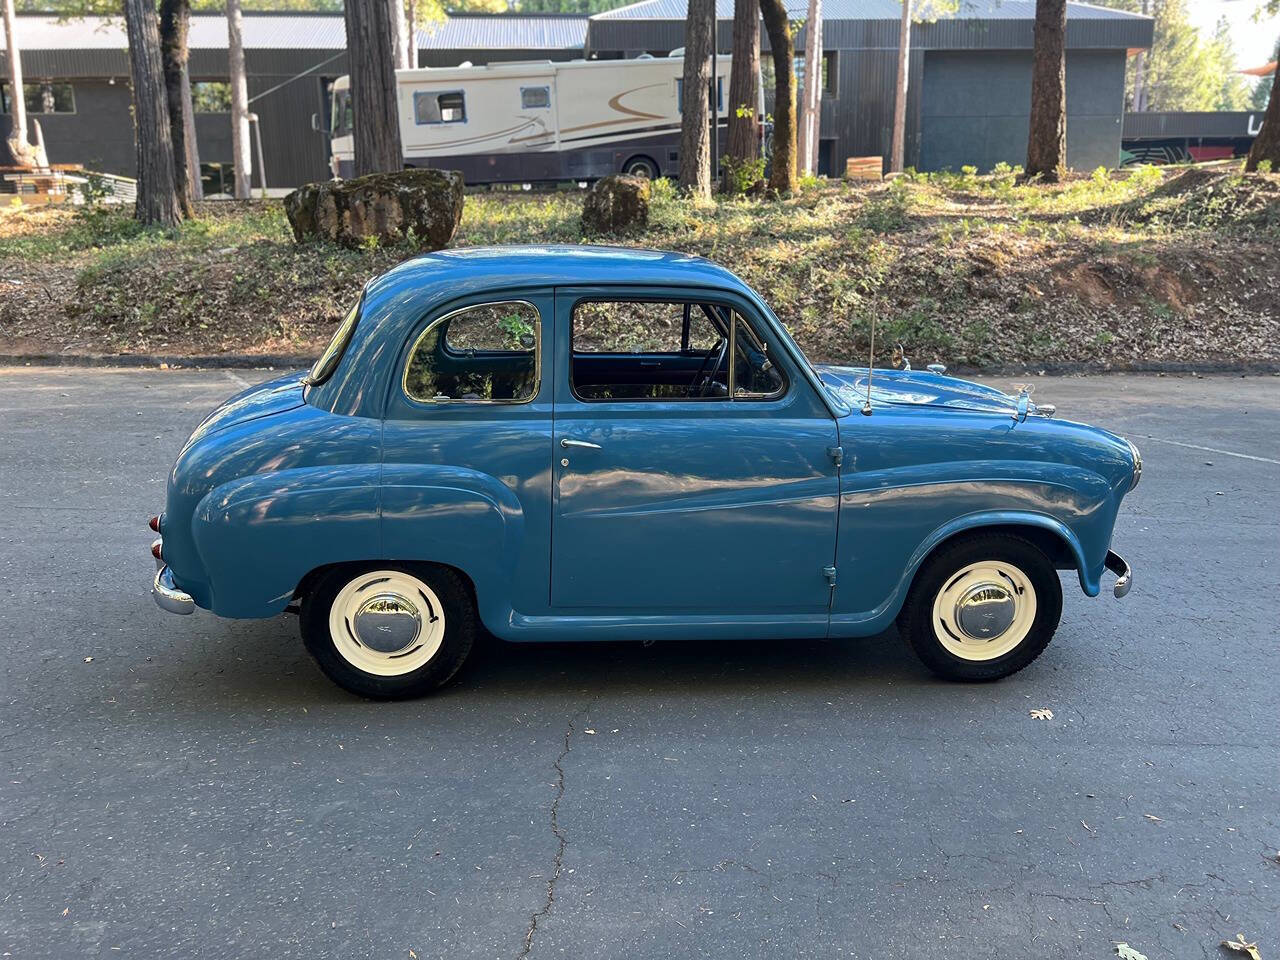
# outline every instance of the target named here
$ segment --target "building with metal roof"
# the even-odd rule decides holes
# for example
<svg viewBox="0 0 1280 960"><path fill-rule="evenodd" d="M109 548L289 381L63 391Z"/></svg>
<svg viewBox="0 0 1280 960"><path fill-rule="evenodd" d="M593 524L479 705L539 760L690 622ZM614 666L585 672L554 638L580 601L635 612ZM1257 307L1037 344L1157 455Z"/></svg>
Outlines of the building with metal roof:
<svg viewBox="0 0 1280 960"><path fill-rule="evenodd" d="M135 169L127 38L122 18L85 17L65 20L51 15L19 14L16 25L31 118L41 122L51 162L79 163L98 171L132 175ZM251 110L259 116L267 185L286 188L329 177L327 136L311 129L311 114L319 114L327 126L331 82L347 72L345 29L342 15L298 13L282 14L245 13L243 33ZM471 14L453 16L437 27L417 30L419 65L448 66L537 59L562 61L583 58L588 18L577 15L522 16ZM231 182L231 129L227 94L228 61L226 19L222 15L192 14L189 38L189 69L195 93L197 138L207 190L217 193ZM0 163L8 163L7 150L0 143ZM7 59L0 46L0 66Z"/></svg>
<svg viewBox="0 0 1280 960"><path fill-rule="evenodd" d="M961 0L957 12L913 26L909 71L907 163L924 170L1023 162L1028 131L1034 0ZM17 29L32 116L41 121L52 162L78 162L106 172L131 174L134 167L126 37L120 19L19 15ZM310 128L312 113L328 119L330 85L347 70L343 18L337 14L246 14L244 31L251 109L259 115L268 186L285 187L328 176L328 138ZM596 15L458 15L416 34L420 66L450 66L526 60L613 59L667 53L683 45L687 0L644 0ZM889 155L896 71L900 0L825 0L820 169L840 173L847 157ZM1069 1L1067 38L1068 162L1079 169L1120 164L1125 64L1130 53L1151 46L1152 19L1121 11ZM190 69L198 107L197 138L211 189L228 180L231 156L229 116L224 112L227 62L225 19L220 15L192 15ZM730 51L733 0L717 0L717 49ZM785 0L794 17L805 17L808 0ZM796 50L803 50L804 28L796 36Z"/></svg>
<svg viewBox="0 0 1280 960"><path fill-rule="evenodd" d="M986 170L1003 161L1015 166L1025 161L1029 122L1031 62L1035 0L961 0L956 11L912 26L907 113L906 161L921 170L936 170L971 165ZM889 156L901 9L900 0L823 0L824 91L821 108L820 169L836 174L852 156ZM1067 3L1068 163L1080 169L1119 165L1126 61L1129 54L1152 45L1153 21L1148 17L1085 3ZM686 0L642 0L591 17L586 44L588 56L601 58L661 54L684 45ZM716 0L717 48L721 53L731 50L733 0ZM785 0L788 11L796 20L807 16L807 0ZM795 36L796 51L804 50L804 27ZM767 33L761 33L764 50L769 48Z"/></svg>

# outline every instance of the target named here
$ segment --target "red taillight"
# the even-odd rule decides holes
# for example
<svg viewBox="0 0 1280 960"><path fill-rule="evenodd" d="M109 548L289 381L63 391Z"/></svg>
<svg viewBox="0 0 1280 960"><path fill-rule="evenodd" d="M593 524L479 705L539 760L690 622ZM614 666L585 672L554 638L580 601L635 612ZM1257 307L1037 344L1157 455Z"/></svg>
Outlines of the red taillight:
<svg viewBox="0 0 1280 960"><path fill-rule="evenodd" d="M151 546L151 552L154 558L158 560L162 560L162 539L156 539Z"/></svg>
<svg viewBox="0 0 1280 960"><path fill-rule="evenodd" d="M154 532L160 533L160 518L157 514L149 518L148 523L149 528Z"/></svg>

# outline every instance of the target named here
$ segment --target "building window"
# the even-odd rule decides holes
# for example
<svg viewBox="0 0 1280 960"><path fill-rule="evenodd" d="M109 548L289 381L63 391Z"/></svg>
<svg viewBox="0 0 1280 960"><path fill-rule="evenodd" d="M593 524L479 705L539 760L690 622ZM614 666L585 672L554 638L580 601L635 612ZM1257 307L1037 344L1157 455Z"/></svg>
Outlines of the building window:
<svg viewBox="0 0 1280 960"><path fill-rule="evenodd" d="M716 77L716 103L712 104L711 85L708 81L708 104L709 110L713 110L718 114L722 113L724 109L723 103L724 85L724 77ZM676 83L677 109L679 113L683 113L683 78L677 78Z"/></svg>
<svg viewBox="0 0 1280 960"><path fill-rule="evenodd" d="M418 92L414 94L414 103L415 123L419 125L443 123L457 123L466 121L464 93L460 91L451 91L443 93L432 93Z"/></svg>
<svg viewBox="0 0 1280 960"><path fill-rule="evenodd" d="M823 53L822 62L822 89L825 96L835 96L837 85L837 55L835 51L828 51Z"/></svg>
<svg viewBox="0 0 1280 960"><path fill-rule="evenodd" d="M219 81L199 81L191 83L191 89L194 113L229 113L231 109L230 83Z"/></svg>
<svg viewBox="0 0 1280 960"><path fill-rule="evenodd" d="M549 86L540 86L538 87L521 87L521 103L522 109L550 109L550 101Z"/></svg>
<svg viewBox="0 0 1280 960"><path fill-rule="evenodd" d="M43 81L23 84L26 111L30 114L70 114L75 112L74 90L70 83L63 83ZM11 112L11 97L8 83L0 83L0 113L7 114Z"/></svg>

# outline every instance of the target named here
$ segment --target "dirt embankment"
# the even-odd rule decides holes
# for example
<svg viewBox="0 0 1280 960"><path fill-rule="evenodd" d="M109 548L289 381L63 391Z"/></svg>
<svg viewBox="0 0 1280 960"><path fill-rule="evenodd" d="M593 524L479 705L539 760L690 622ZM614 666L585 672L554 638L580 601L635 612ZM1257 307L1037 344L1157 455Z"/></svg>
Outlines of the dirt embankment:
<svg viewBox="0 0 1280 960"><path fill-rule="evenodd" d="M871 186L825 183L786 201L734 201L699 207L660 189L648 233L626 243L703 254L733 269L763 294L814 360L863 363L873 321L881 343L902 343L915 365L937 360L965 368L1084 366L1097 369L1280 365L1280 176L1246 175L1219 167L1162 176L1157 172L1076 179L1057 187L1015 185L1010 177L937 176ZM412 249L356 250L293 242L278 204L206 204L199 218L172 235L142 231L120 212L0 212L0 354L122 355L303 357L317 353L366 280L413 253ZM457 245L511 242L602 242L580 234L581 194L469 194Z"/></svg>

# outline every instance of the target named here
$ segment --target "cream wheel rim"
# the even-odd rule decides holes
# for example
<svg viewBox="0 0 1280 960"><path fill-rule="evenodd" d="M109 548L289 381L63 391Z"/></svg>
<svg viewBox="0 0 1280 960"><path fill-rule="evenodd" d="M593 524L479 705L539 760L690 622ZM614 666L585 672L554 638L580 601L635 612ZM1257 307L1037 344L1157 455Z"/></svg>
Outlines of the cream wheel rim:
<svg viewBox="0 0 1280 960"><path fill-rule="evenodd" d="M414 672L428 663L440 649L444 637L446 621L443 608L433 589L416 577L403 571L379 570L363 574L349 582L336 596L331 606L329 621L331 638L340 656L359 671L380 676L399 676Z"/></svg>
<svg viewBox="0 0 1280 960"><path fill-rule="evenodd" d="M989 661L1008 654L1027 637L1035 620L1037 605L1035 589L1026 574L1015 565L1002 561L988 560L967 565L950 576L936 595L932 609L934 634L948 652L961 659L971 661Z"/></svg>

